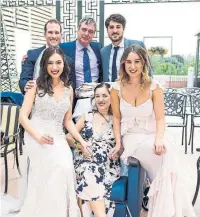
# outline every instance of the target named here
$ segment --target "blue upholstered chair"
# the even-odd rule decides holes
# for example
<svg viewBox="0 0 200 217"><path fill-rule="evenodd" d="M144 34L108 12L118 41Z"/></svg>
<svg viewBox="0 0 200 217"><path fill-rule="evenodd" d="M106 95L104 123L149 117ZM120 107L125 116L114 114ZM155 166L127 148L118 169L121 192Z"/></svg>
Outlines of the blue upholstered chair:
<svg viewBox="0 0 200 217"><path fill-rule="evenodd" d="M16 92L0 92L1 100L1 102L9 103L13 104L13 103L21 107L23 102L24 96L23 94Z"/></svg>
<svg viewBox="0 0 200 217"><path fill-rule="evenodd" d="M141 207L142 203L144 178L145 174L144 170L141 166L138 160L132 157L129 157L128 162L129 163L128 170L128 177L124 176L120 177L120 179L119 179L113 183L111 194L111 198L110 199L115 202L116 207L115 210L114 217L139 217L140 215Z"/></svg>

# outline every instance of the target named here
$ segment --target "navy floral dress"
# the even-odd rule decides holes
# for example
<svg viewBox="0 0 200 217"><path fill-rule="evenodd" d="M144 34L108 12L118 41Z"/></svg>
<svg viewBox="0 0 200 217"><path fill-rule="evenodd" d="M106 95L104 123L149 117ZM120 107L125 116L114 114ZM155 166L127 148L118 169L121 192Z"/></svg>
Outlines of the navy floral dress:
<svg viewBox="0 0 200 217"><path fill-rule="evenodd" d="M84 217L88 217L93 216L88 201L94 200L100 200L105 199L106 213L108 217L112 217L114 213L115 206L113 202L109 200L112 186L113 182L119 178L120 174L120 165L119 160L110 160L109 155L110 152L115 145L115 141L113 131L113 126L111 120L108 128L106 131L100 133L95 131L93 127L93 113L89 113L86 115L84 127L81 133L84 140L91 144L92 153L92 158L89 160L84 157L81 152L76 150L74 159L77 182L77 193L78 197L82 199L82 208Z"/></svg>

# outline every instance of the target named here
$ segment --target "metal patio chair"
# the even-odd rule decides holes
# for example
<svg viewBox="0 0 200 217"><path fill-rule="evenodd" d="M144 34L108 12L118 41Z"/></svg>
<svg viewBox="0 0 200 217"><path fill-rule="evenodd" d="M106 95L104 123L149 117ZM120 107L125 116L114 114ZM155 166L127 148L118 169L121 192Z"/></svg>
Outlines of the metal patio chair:
<svg viewBox="0 0 200 217"><path fill-rule="evenodd" d="M197 181L196 188L193 200L193 202L192 200L193 207L195 203L199 192L200 184L200 156L197 161Z"/></svg>
<svg viewBox="0 0 200 217"><path fill-rule="evenodd" d="M1 104L1 151L1 155L4 159L5 169L5 189L4 193L7 193L8 187L8 164L7 155L12 152L14 155L14 164L16 159L16 163L19 174L21 175L19 166L18 153L18 148L19 128L19 123L18 123L20 107L14 104Z"/></svg>
<svg viewBox="0 0 200 217"><path fill-rule="evenodd" d="M181 127L182 129L182 146L185 142L185 153L187 153L187 124L188 122L186 116L186 106L187 96L183 94L181 94L177 92L164 92L164 99L165 109L166 123L168 127Z"/></svg>
<svg viewBox="0 0 200 217"><path fill-rule="evenodd" d="M200 127L200 92L199 94L195 94L191 95L191 106L192 110L191 123L191 130L190 134L191 140L191 153L193 153L193 150L194 146L193 148L194 136L194 129L198 127Z"/></svg>

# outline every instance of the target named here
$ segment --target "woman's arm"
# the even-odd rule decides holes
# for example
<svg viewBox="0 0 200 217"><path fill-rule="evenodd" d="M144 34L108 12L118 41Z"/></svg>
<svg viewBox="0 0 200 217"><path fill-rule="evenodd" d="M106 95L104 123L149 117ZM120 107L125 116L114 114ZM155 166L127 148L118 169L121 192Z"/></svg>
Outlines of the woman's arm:
<svg viewBox="0 0 200 217"><path fill-rule="evenodd" d="M158 146L163 146L163 137L165 130L165 124L164 107L164 101L163 90L161 88L157 87L153 92L153 103L155 115L156 121L156 134L155 145ZM165 151L161 148L158 148L157 151L158 155L160 152L160 154L164 152Z"/></svg>
<svg viewBox="0 0 200 217"><path fill-rule="evenodd" d="M85 115L81 116L81 117L76 124L75 127L79 133L80 131L81 133L82 128L83 130L85 119ZM74 139L70 133L69 132L66 136L67 141L69 145L73 148L74 148L74 144L76 140Z"/></svg>
<svg viewBox="0 0 200 217"><path fill-rule="evenodd" d="M31 122L30 122L29 118L28 118L31 112L35 97L36 93L36 84L34 84L34 85L30 90L26 92L22 106L20 110L19 121L20 123L23 127L30 135L32 137L36 140L38 139L38 134L35 129L31 126Z"/></svg>
<svg viewBox="0 0 200 217"><path fill-rule="evenodd" d="M31 122L28 118L31 112L35 97L36 93L36 90L37 88L35 83L34 86L26 92L24 99L23 104L20 111L19 120L20 123L23 127L29 134L32 137L41 144L53 144L53 138L49 136L44 135L40 135L40 133L31 126Z"/></svg>
<svg viewBox="0 0 200 217"><path fill-rule="evenodd" d="M80 142L80 144L84 147L85 151L87 151L87 147L89 146L83 139L75 126L72 120L72 109L73 95L73 91L71 87L70 88L70 101L71 103L70 108L67 112L64 119L64 125L65 127L72 136L76 141Z"/></svg>
<svg viewBox="0 0 200 217"><path fill-rule="evenodd" d="M121 136L120 123L121 119L120 104L118 93L118 91L114 89L112 89L111 94L111 102L113 114L113 123L114 135L116 142L116 149L113 154L116 154L119 150L121 146Z"/></svg>

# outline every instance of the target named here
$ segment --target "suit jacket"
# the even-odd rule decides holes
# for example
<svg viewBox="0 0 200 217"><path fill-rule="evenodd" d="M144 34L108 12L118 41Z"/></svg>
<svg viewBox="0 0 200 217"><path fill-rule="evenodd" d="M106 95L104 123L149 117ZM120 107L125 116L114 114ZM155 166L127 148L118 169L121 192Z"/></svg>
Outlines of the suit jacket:
<svg viewBox="0 0 200 217"><path fill-rule="evenodd" d="M76 40L74 41L60 44L60 46L64 52L66 54L70 57L71 57L74 62L74 66L75 65L76 51ZM102 47L102 45L98 42L91 42L90 45L94 52L96 56L98 62L99 76L99 82L103 81L102 80L102 64L100 50ZM74 73L72 79L73 83L76 84L76 73Z"/></svg>
<svg viewBox="0 0 200 217"><path fill-rule="evenodd" d="M40 54L46 47L47 46L43 46L41 47L36 49L28 50L27 54L28 56L24 63L23 65L22 63L22 71L20 75L19 86L22 93L24 94L24 88L26 84L29 80L33 80L34 67L37 60ZM74 87L75 87L72 80L72 76L74 73L74 63L72 59L65 54L66 59L70 67L69 81L74 89Z"/></svg>
<svg viewBox="0 0 200 217"><path fill-rule="evenodd" d="M103 80L104 82L108 82L109 80L109 65L110 57L112 46L112 44L110 44L102 48L100 52L101 52L102 63L103 73ZM141 41L135 40L131 40L124 38L124 47L125 49L129 46L133 44L136 44L144 48L145 48L145 46L143 42ZM149 74L151 77L152 75L152 69L150 69Z"/></svg>

